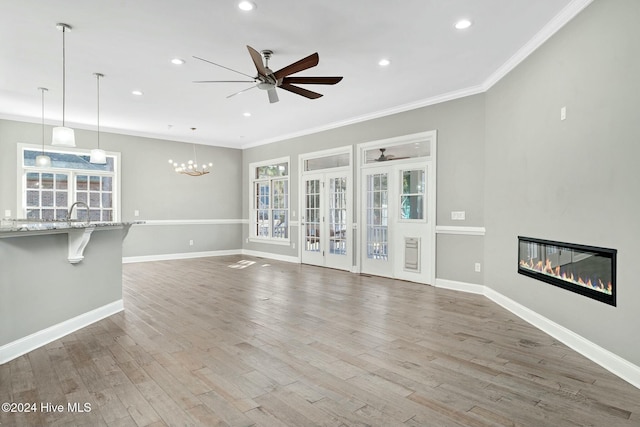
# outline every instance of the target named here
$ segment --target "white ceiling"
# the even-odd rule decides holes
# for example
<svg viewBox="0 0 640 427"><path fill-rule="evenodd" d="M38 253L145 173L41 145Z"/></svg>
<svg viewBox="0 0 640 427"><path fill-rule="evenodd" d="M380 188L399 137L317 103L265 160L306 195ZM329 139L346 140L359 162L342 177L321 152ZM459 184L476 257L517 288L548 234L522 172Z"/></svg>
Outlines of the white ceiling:
<svg viewBox="0 0 640 427"><path fill-rule="evenodd" d="M41 109L40 86L47 87L45 122L57 126L62 119L62 35L55 23L66 23L74 27L66 36L66 125L86 129L96 129L96 71L106 75L100 82L100 130L228 147L247 147L482 91L592 0L406 0L395 2L379 0L255 0L258 9L248 13L238 9L236 0L0 0L0 117L40 123ZM320 64L295 76L345 76L336 86L304 86L325 95L314 101L279 89L280 103L269 104L266 92L255 89L227 99L228 95L251 86L247 83L194 84L194 80L243 80L243 76L192 58L199 56L247 74L256 74L245 45L275 51L269 65L274 71L315 52L319 52ZM462 32L452 27L459 18L469 18L474 24ZM383 57L389 58L392 65L382 69L377 63ZM187 60L181 67L169 63L174 56ZM135 88L145 92L140 98L130 94Z"/></svg>

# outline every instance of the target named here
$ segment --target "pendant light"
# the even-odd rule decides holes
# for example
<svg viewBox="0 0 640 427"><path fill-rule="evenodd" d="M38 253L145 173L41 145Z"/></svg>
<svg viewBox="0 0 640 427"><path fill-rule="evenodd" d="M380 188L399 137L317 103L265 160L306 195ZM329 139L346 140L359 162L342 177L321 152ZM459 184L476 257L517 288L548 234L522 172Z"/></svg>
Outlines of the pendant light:
<svg viewBox="0 0 640 427"><path fill-rule="evenodd" d="M90 163L95 164L106 164L106 154L104 150L100 149L100 82L100 78L105 76L100 73L93 73L96 77L97 83L97 135L98 149L92 149L90 155Z"/></svg>
<svg viewBox="0 0 640 427"><path fill-rule="evenodd" d="M45 131L44 118L44 93L49 89L42 87L37 88L41 91L42 105L42 149L41 154L37 156L35 160L36 166L40 167L47 168L51 167L51 158L45 154L44 149L44 135Z"/></svg>
<svg viewBox="0 0 640 427"><path fill-rule="evenodd" d="M59 23L55 26L62 31L63 37L62 36L63 44L63 102L62 127L54 127L52 135L52 145L56 146L75 147L75 138L73 129L65 127L65 111L66 79L65 44L65 34L67 31L71 31L71 26L63 23Z"/></svg>

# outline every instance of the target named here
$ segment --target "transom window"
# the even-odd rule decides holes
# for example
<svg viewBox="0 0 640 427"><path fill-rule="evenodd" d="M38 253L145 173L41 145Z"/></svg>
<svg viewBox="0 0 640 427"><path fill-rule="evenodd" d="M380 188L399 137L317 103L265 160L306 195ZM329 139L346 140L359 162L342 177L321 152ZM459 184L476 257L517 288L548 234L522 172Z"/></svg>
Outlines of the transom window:
<svg viewBox="0 0 640 427"><path fill-rule="evenodd" d="M252 193L252 215L251 238L276 242L289 242L289 159L285 158L250 165Z"/></svg>
<svg viewBox="0 0 640 427"><path fill-rule="evenodd" d="M51 158L51 168L41 168L36 165L35 158L41 154L41 150L20 144L19 150L22 178L20 203L23 218L46 220L65 220L69 207L76 202L87 203L89 210L80 205L74 211L74 218L81 220L89 219L94 222L105 222L118 221L119 215L118 197L119 181L119 153L111 153L107 154L107 163L103 165L90 164L89 155L79 151L61 151L50 149L44 153Z"/></svg>

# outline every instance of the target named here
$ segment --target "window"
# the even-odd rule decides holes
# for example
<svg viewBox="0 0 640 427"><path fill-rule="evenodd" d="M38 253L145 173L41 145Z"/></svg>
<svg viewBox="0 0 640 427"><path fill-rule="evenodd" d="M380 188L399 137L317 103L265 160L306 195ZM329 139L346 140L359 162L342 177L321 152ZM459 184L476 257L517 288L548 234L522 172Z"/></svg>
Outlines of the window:
<svg viewBox="0 0 640 427"><path fill-rule="evenodd" d="M285 158L263 163L250 165L252 188L252 201L251 238L276 242L289 242L289 159Z"/></svg>
<svg viewBox="0 0 640 427"><path fill-rule="evenodd" d="M35 162L36 156L41 154L41 150L25 145L19 145L19 152L22 177L21 204L23 217L31 219L52 220L64 220L71 205L75 202L85 202L89 207L88 211L79 206L74 212L76 219L83 220L89 219L94 222L117 221L119 217L118 203L119 175L119 153L108 153L106 165L89 164L89 155L79 151L59 151L51 149L45 152L51 159L52 164L50 168L39 168Z"/></svg>
<svg viewBox="0 0 640 427"><path fill-rule="evenodd" d="M424 169L417 169L415 170L404 170L401 172L402 180L401 209L400 207L401 215L400 216L402 220L421 220L425 219L424 211L425 197L425 173Z"/></svg>
<svg viewBox="0 0 640 427"><path fill-rule="evenodd" d="M350 165L350 158L351 156L349 152L345 153L341 153L311 158L304 161L304 171L306 172L320 170L324 169L333 168L345 167Z"/></svg>

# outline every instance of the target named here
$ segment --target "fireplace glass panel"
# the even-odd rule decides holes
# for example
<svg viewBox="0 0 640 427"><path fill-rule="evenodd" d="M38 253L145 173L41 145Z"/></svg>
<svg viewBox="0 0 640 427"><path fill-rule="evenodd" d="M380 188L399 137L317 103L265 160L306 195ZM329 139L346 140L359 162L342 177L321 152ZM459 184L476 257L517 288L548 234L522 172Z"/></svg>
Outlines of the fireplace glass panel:
<svg viewBox="0 0 640 427"><path fill-rule="evenodd" d="M615 306L616 264L616 249L611 249L523 237L519 237L518 269L519 273L569 290Z"/></svg>

